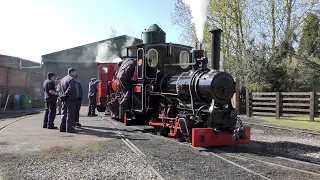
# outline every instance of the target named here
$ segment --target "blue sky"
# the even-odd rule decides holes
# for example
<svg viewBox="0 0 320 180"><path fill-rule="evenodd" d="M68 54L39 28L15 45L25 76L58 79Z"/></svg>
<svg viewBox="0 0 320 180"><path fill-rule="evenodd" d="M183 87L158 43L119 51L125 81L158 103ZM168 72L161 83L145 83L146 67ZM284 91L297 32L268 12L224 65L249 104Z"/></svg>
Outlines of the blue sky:
<svg viewBox="0 0 320 180"><path fill-rule="evenodd" d="M113 26L117 31L117 35L122 35L124 34L140 38L143 30L148 28L151 24L156 23L167 33L167 42L179 43L179 37L180 33L176 26L172 26L171 13L173 13L175 0L90 0L0 0L0 54L14 56L38 62L41 62L41 55L73 47L105 39L109 38Z"/></svg>

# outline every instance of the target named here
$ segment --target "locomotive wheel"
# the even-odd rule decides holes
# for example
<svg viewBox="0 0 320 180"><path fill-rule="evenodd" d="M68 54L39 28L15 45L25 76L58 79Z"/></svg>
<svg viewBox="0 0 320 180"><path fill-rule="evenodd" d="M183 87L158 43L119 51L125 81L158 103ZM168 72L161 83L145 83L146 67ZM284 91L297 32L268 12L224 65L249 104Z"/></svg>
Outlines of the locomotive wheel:
<svg viewBox="0 0 320 180"><path fill-rule="evenodd" d="M178 131L176 135L176 139L177 138L179 142L185 142L186 140L185 141L185 136L184 135L179 132L181 131Z"/></svg>
<svg viewBox="0 0 320 180"><path fill-rule="evenodd" d="M156 135L160 135L159 131L159 127L155 126L154 127L154 128L152 132L152 134Z"/></svg>
<svg viewBox="0 0 320 180"><path fill-rule="evenodd" d="M169 128L163 127L158 127L159 131L158 129L158 133L162 136L163 136L167 137L169 132Z"/></svg>
<svg viewBox="0 0 320 180"><path fill-rule="evenodd" d="M96 107L98 112L105 112L106 110L106 108L104 107L100 107L102 106L97 105L97 107Z"/></svg>

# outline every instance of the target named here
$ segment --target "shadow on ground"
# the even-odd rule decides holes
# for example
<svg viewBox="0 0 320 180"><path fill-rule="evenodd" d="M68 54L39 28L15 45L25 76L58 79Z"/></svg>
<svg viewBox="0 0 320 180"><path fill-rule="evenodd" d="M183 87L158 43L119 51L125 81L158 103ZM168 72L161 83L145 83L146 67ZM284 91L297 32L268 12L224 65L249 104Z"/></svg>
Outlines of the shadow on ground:
<svg viewBox="0 0 320 180"><path fill-rule="evenodd" d="M206 152L223 153L243 153L254 154L258 156L276 157L277 156L289 158L299 160L305 161L317 164L320 164L320 158L318 157L307 156L306 154L319 153L320 151L320 147L316 146L308 145L299 143L283 141L275 142L267 142L257 141L251 140L251 143L248 145L225 146L211 148L207 148ZM219 150L224 152L218 152L214 150Z"/></svg>
<svg viewBox="0 0 320 180"><path fill-rule="evenodd" d="M82 126L77 128L79 129L77 134L83 134L93 136L108 138L114 138L118 139L122 138L114 131L117 131L122 132L120 131L132 132L132 131L124 129L110 128L106 127L92 126ZM128 135L123 134L121 135L130 140L147 140L149 139L134 138Z"/></svg>

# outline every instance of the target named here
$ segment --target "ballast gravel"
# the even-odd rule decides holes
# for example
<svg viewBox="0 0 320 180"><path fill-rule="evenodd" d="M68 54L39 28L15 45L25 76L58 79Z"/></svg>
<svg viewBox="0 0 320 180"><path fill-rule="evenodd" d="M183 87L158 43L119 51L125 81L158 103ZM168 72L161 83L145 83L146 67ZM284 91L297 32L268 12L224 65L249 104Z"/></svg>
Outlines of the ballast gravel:
<svg viewBox="0 0 320 180"><path fill-rule="evenodd" d="M55 149L37 154L28 153L20 154L0 154L1 167L0 172L3 172L2 179L7 180L16 179L14 180L25 179L106 179L157 179L157 177L133 152L121 143L121 141L115 139L107 142L100 142L89 144L86 148L78 149Z"/></svg>
<svg viewBox="0 0 320 180"><path fill-rule="evenodd" d="M320 164L320 135L316 135L308 134L301 132L286 130L278 129L256 125L252 125L248 124L251 128L251 138L252 142L251 143L250 148L264 152L268 152L274 154L276 154L287 157L306 161L318 164ZM256 120L252 118L242 118L244 124L247 122L252 122L256 123L265 124L265 122Z"/></svg>

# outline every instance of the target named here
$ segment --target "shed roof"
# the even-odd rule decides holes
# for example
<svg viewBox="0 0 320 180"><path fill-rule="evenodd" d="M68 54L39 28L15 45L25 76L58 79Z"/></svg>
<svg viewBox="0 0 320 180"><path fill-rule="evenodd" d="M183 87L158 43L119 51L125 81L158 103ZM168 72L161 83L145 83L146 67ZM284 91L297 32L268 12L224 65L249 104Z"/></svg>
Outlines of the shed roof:
<svg viewBox="0 0 320 180"><path fill-rule="evenodd" d="M142 42L142 40L137 38L131 37L133 36L122 35L120 36L119 36L103 40L87 44L78 46L71 48L58 51L42 55L42 58L46 58L53 55L58 54L64 51L67 51L72 50L78 48L92 46L97 44L106 42L107 41L114 41L125 38L134 38L134 40L140 42L138 41Z"/></svg>

